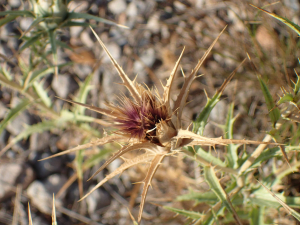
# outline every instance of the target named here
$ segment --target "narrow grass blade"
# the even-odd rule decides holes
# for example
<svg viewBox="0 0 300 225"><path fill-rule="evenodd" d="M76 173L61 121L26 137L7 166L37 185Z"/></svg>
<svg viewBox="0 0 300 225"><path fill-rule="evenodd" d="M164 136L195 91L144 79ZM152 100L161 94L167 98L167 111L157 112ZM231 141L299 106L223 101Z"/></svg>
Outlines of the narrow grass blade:
<svg viewBox="0 0 300 225"><path fill-rule="evenodd" d="M264 208L266 207L262 206L260 207L253 207L250 213L250 225L262 225L266 224L264 222Z"/></svg>
<svg viewBox="0 0 300 225"><path fill-rule="evenodd" d="M68 21L66 22L65 22L59 27L68 27L77 26L84 27L88 27L90 26L95 27L95 25L93 24L91 24L84 22Z"/></svg>
<svg viewBox="0 0 300 225"><path fill-rule="evenodd" d="M127 27L123 25L117 24L113 22L99 17L85 13L81 13L71 12L68 15L68 20L77 19L86 19L90 20L91 19L96 21L99 22L111 25L113 25L124 28L128 28Z"/></svg>
<svg viewBox="0 0 300 225"><path fill-rule="evenodd" d="M37 18L33 21L29 27L30 28L25 29L27 30L23 32L21 37L20 38L20 39L25 35L32 29L38 25L38 24L44 20L44 18L40 17L38 18Z"/></svg>
<svg viewBox="0 0 300 225"><path fill-rule="evenodd" d="M37 41L39 40L42 34L43 33L38 33L38 34L34 36L29 38L27 41L23 42L19 49L19 52L21 52L25 49L32 45Z"/></svg>
<svg viewBox="0 0 300 225"><path fill-rule="evenodd" d="M36 93L41 99L44 104L48 107L51 107L52 102L48 95L46 90L44 89L43 84L45 82L39 82L41 83L35 82L33 83L33 87Z"/></svg>
<svg viewBox="0 0 300 225"><path fill-rule="evenodd" d="M5 63L2 67L0 64L0 73L4 75L7 80L12 81L13 79L13 77L8 69L7 68Z"/></svg>
<svg viewBox="0 0 300 225"><path fill-rule="evenodd" d="M1 19L0 20L0 27L8 23L13 20L18 16L16 15L7 15L7 16Z"/></svg>
<svg viewBox="0 0 300 225"><path fill-rule="evenodd" d="M3 120L1 121L0 126L0 133L2 133L4 129L5 129L9 122L13 120L19 113L26 109L26 108L30 103L31 101L27 99L23 99L16 107L12 108Z"/></svg>
<svg viewBox="0 0 300 225"><path fill-rule="evenodd" d="M51 46L51 49L53 57L55 71L55 75L58 75L58 66L57 68L58 61L57 52L56 35L56 31L54 30L50 30L48 31L49 35L49 38Z"/></svg>
<svg viewBox="0 0 300 225"><path fill-rule="evenodd" d="M258 76L258 79L264 96L267 106L267 107L269 111L269 116L272 122L274 128L275 126L277 121L279 120L280 116L280 112L278 108L277 108L273 99L267 86L263 80L262 80L261 76Z"/></svg>
<svg viewBox="0 0 300 225"><path fill-rule="evenodd" d="M232 102L229 107L225 126L224 131L225 135L225 139L233 139L233 126L235 119L233 116L233 113L234 105ZM234 144L228 144L226 147L226 148L228 155L227 154L228 165L232 168L237 168L238 164L238 157L237 153L238 145Z"/></svg>
<svg viewBox="0 0 300 225"><path fill-rule="evenodd" d="M280 16L270 12L258 7L251 4L250 4L251 6L260 10L264 12L270 16L282 22L293 30L299 35L300 35L300 26L299 26L286 18Z"/></svg>
<svg viewBox="0 0 300 225"><path fill-rule="evenodd" d="M202 218L203 216L204 215L198 212L192 211L181 209L176 208L167 206L163 206L163 208L173 212L177 214L181 215L187 218L189 218L194 220L198 219L197 220Z"/></svg>
<svg viewBox="0 0 300 225"><path fill-rule="evenodd" d="M35 17L34 13L30 11L25 10L17 11L11 11L10 10L6 11L0 12L0 16L12 15L17 16L24 16L31 17Z"/></svg>
<svg viewBox="0 0 300 225"><path fill-rule="evenodd" d="M218 178L217 178L213 169L211 166L208 166L204 167L204 174L206 182L208 183L210 187L215 193L219 199L225 206L233 216L237 224L242 225L242 224L233 206L229 197L220 184Z"/></svg>

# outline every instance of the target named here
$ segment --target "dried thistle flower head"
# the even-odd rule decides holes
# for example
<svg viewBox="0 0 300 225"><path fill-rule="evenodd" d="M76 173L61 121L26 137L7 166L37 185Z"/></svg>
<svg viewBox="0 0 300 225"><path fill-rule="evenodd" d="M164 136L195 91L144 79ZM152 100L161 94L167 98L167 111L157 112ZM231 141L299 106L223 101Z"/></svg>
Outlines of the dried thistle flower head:
<svg viewBox="0 0 300 225"><path fill-rule="evenodd" d="M110 58L125 86L130 93L131 97L121 96L118 105L108 104L106 109L96 107L68 100L65 101L83 106L89 109L107 116L111 126L117 128L117 132L111 135L103 137L95 142L88 143L46 158L47 159L97 145L102 145L116 141L125 143L125 145L120 149L103 164L90 179L96 175L108 165L116 159L131 151L143 149L145 153L130 159L123 159L124 163L112 173L108 175L80 200L85 199L89 194L116 175L121 173L128 168L141 163L150 163L145 179L141 182L144 184L142 192L138 221L141 221L143 209L148 189L152 179L161 162L166 156L177 153L184 147L188 146L201 145L213 146L217 145L226 145L231 143L252 144L260 144L261 142L242 140L230 140L219 138L207 138L196 134L186 129L182 129L181 119L184 106L185 106L190 87L195 78L200 67L225 28L214 41L200 60L190 75L184 77L185 82L172 108L170 104L170 92L176 72L183 54L183 50L170 75L165 86L163 87L164 91L162 96L137 83L129 78L111 55L105 46L93 30L92 30L103 48ZM219 91L221 93L234 74L234 72L223 84Z"/></svg>

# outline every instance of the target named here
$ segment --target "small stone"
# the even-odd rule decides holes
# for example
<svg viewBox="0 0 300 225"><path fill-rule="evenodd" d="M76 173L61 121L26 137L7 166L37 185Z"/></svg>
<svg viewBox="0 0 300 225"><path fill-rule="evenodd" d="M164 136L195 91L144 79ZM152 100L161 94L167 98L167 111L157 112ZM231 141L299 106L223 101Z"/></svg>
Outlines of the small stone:
<svg viewBox="0 0 300 225"><path fill-rule="evenodd" d="M108 9L113 13L117 15L125 11L127 6L126 1L122 0L114 0L108 3Z"/></svg>
<svg viewBox="0 0 300 225"><path fill-rule="evenodd" d="M22 19L20 21L20 26L23 31L25 31L29 28L33 21L33 19L29 17L22 17Z"/></svg>
<svg viewBox="0 0 300 225"><path fill-rule="evenodd" d="M51 133L45 132L41 133L33 133L30 137L30 144L29 149L32 151L42 151L48 147L49 146L50 134Z"/></svg>
<svg viewBox="0 0 300 225"><path fill-rule="evenodd" d="M32 205L34 205L40 212L51 215L52 211L52 202L53 196L48 192L46 188L42 182L35 180L27 189L27 194L31 201ZM61 205L61 202L58 198L56 201L56 205Z"/></svg>
<svg viewBox="0 0 300 225"><path fill-rule="evenodd" d="M95 44L93 40L91 38L88 32L85 31L81 33L80 38L83 44L84 44L89 48L93 48L93 47Z"/></svg>
<svg viewBox="0 0 300 225"><path fill-rule="evenodd" d="M42 161L37 161L39 160L47 157L51 155L47 153L45 153L41 154L36 152L32 152L29 156L29 160L30 160L34 168L36 175L38 179L44 179L48 177L50 175L54 173L61 172L62 167L64 162L62 161L64 160L63 157L57 157Z"/></svg>
<svg viewBox="0 0 300 225"><path fill-rule="evenodd" d="M299 1L297 0L285 0L283 1L286 6L298 12L300 8Z"/></svg>
<svg viewBox="0 0 300 225"><path fill-rule="evenodd" d="M22 171L22 165L14 163L3 163L5 164L0 164L0 200L12 194L11 188L15 186L17 178L19 177Z"/></svg>
<svg viewBox="0 0 300 225"><path fill-rule="evenodd" d="M67 178L65 176L58 174L53 174L48 177L44 183L45 187L50 194L52 194L52 193L56 195L58 192L67 181Z"/></svg>
<svg viewBox="0 0 300 225"><path fill-rule="evenodd" d="M21 3L21 1L19 0L8 0L8 4L12 7L16 8L20 7Z"/></svg>
<svg viewBox="0 0 300 225"><path fill-rule="evenodd" d="M1 101L0 103L0 119L3 119L8 110L8 109Z"/></svg>
<svg viewBox="0 0 300 225"><path fill-rule="evenodd" d="M30 124L30 120L29 116L26 112L22 112L8 124L6 128L11 134L15 135L15 136L19 134L23 131L24 131L26 127L25 126Z"/></svg>
<svg viewBox="0 0 300 225"><path fill-rule="evenodd" d="M155 15L152 15L149 19L146 27L151 31L152 31L152 33L156 34L160 31L159 16L158 14L153 14Z"/></svg>
<svg viewBox="0 0 300 225"><path fill-rule="evenodd" d="M121 52L120 46L115 43L110 43L106 45L106 46L108 50L111 54L114 59L116 60L120 58ZM107 55L103 50L101 55L103 58L103 63L111 63L109 56L107 56Z"/></svg>
<svg viewBox="0 0 300 225"><path fill-rule="evenodd" d="M263 25L259 26L256 32L256 39L261 46L266 50L272 50L276 49L276 43L274 39L270 34L267 29L263 26L261 26Z"/></svg>
<svg viewBox="0 0 300 225"><path fill-rule="evenodd" d="M87 206L89 215L91 216L91 219L96 220L98 220L100 216L100 215L94 213L97 211L97 210L107 206L110 205L111 201L111 198L110 198L108 193L105 192L100 189L97 189L89 195L86 199ZM96 186L94 185L90 187L89 190L90 191Z"/></svg>
<svg viewBox="0 0 300 225"><path fill-rule="evenodd" d="M133 1L129 3L127 8L126 13L128 17L136 17L138 14L138 10L136 5L134 1Z"/></svg>
<svg viewBox="0 0 300 225"><path fill-rule="evenodd" d="M69 92L69 88L68 88L70 84L70 76L68 75L56 75L58 76L54 76L52 83L52 87L53 89L59 97L64 98L66 98Z"/></svg>

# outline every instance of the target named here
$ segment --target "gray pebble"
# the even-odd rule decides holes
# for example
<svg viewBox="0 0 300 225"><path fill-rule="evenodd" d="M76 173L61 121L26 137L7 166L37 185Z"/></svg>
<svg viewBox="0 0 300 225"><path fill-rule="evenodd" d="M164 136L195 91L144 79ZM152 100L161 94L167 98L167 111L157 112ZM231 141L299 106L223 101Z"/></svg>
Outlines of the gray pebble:
<svg viewBox="0 0 300 225"><path fill-rule="evenodd" d="M22 171L22 166L21 164L13 163L2 163L4 164L0 164L0 199L7 197L8 194L12 194L12 187L14 187L17 179L20 175Z"/></svg>
<svg viewBox="0 0 300 225"><path fill-rule="evenodd" d="M53 89L59 97L64 98L66 98L69 92L69 88L68 88L70 84L70 76L68 75L56 75L58 76L54 76L52 83L52 87Z"/></svg>

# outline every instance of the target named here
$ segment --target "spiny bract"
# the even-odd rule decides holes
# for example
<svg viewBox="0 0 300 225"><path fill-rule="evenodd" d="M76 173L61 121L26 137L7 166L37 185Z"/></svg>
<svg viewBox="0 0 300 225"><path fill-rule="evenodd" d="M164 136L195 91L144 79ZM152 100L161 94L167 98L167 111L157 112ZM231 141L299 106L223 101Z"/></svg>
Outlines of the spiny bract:
<svg viewBox="0 0 300 225"><path fill-rule="evenodd" d="M141 199L138 222L141 221L143 209L147 192L153 177L164 157L179 152L182 147L198 145L202 145L215 146L216 144L223 145L232 143L251 144L260 144L261 142L242 140L228 140L220 138L207 138L196 134L186 129L182 129L181 117L186 101L190 87L200 67L216 42L224 30L218 36L207 50L194 69L188 76L184 76L184 84L172 108L170 104L170 92L176 72L183 54L183 50L180 56L164 87L164 91L162 97L158 93L154 93L146 87L139 84L134 81L130 80L123 70L111 55L105 46L93 30L92 30L103 48L110 58L114 66L117 70L124 86L128 89L132 98L121 96L118 105L108 104L106 109L104 109L68 100L64 101L80 105L109 117L108 122L118 130L111 135L106 136L93 142L75 147L47 158L46 159L76 151L93 146L106 144L117 141L125 144L98 169L90 179L100 172L109 164L126 153L135 150L144 149L145 153L130 159L123 159L124 163L112 173L108 175L80 200L85 198L92 192L116 175L121 173L128 168L138 164L150 162L149 168L145 178L142 183L144 184ZM223 83L220 94L233 75Z"/></svg>

